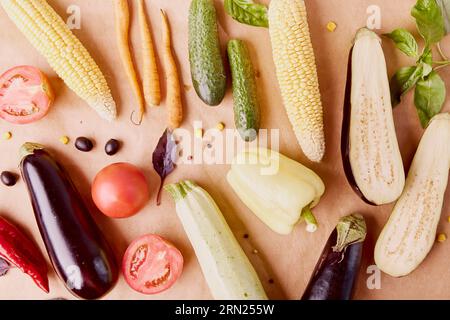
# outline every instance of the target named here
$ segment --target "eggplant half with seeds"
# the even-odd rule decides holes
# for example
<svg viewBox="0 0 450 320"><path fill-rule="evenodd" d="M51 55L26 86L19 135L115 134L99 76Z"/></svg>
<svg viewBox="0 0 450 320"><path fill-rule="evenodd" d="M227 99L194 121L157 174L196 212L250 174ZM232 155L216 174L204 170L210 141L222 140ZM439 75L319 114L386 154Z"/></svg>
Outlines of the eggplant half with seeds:
<svg viewBox="0 0 450 320"><path fill-rule="evenodd" d="M312 277L302 297L302 300L349 300L352 298L354 286L359 271L362 253L363 245L366 235L366 226L364 218L359 214L353 214L341 218L328 240L313 273Z"/></svg>
<svg viewBox="0 0 450 320"><path fill-rule="evenodd" d="M435 241L437 228L444 203L450 165L450 113L442 113L433 117L421 140L415 155L407 177L405 189L397 202L387 223L384 227L376 243L374 255L376 265L384 272L395 277L405 276L417 268L422 262L430 251Z"/></svg>
<svg viewBox="0 0 450 320"><path fill-rule="evenodd" d="M345 171L348 181L362 198L367 202L374 205L380 205L393 202L401 195L405 182L405 175L394 124L390 94L389 83L384 55L381 46L381 40L375 33L363 27L357 32L354 45L350 53L349 66L345 101L341 149Z"/></svg>

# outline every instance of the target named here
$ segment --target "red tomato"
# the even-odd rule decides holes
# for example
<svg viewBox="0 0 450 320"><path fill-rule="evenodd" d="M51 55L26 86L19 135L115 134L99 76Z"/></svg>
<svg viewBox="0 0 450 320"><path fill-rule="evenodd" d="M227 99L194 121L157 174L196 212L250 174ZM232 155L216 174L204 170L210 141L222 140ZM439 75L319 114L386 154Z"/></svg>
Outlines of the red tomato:
<svg viewBox="0 0 450 320"><path fill-rule="evenodd" d="M145 205L149 199L149 188L144 175L141 170L131 164L125 163L116 163L106 167L99 172L94 179L91 190L93 201L101 212L106 215L113 218L125 218L137 214Z"/></svg>
<svg viewBox="0 0 450 320"><path fill-rule="evenodd" d="M37 121L46 115L53 100L54 96L47 78L39 69L31 66L19 66L6 71L0 78L0 117L11 123L20 124L26 124Z"/></svg>
<svg viewBox="0 0 450 320"><path fill-rule="evenodd" d="M123 259L122 270L126 281L130 287L139 292L146 294L154 294L159 293L168 289L175 283L182 273L183 265L183 257L179 250L170 243L158 235L149 234L141 237L132 242L126 251Z"/></svg>

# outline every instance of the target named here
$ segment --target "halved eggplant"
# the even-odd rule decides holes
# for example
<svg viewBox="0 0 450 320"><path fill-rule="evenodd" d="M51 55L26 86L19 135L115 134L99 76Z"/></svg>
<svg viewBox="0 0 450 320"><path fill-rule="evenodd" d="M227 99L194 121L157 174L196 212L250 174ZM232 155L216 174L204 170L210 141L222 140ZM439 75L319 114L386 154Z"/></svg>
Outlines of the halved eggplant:
<svg viewBox="0 0 450 320"><path fill-rule="evenodd" d="M350 53L349 68L347 83L342 136L342 154L346 175L349 182L363 199L367 202L374 205L381 205L395 201L401 195L405 182L405 175L395 130L385 58L381 46L381 40L375 33L363 27L357 32L354 45Z"/></svg>
<svg viewBox="0 0 450 320"><path fill-rule="evenodd" d="M391 276L398 277L407 275L417 268L419 264L423 261L431 249L436 239L436 232L443 205L445 191L447 186L450 166L450 113L438 114L432 119L421 140L415 155L408 175L403 193L397 202L389 219L382 231L375 246L375 262L380 269Z"/></svg>

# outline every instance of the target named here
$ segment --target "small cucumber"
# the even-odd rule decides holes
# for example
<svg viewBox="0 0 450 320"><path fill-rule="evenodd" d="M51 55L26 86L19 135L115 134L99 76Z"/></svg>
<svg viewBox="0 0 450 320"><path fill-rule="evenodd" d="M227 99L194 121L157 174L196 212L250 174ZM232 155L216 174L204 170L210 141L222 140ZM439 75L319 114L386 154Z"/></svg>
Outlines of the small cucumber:
<svg viewBox="0 0 450 320"><path fill-rule="evenodd" d="M219 105L225 96L226 88L226 75L220 47L216 10L212 0L192 0L189 13L189 56L193 85L198 95L207 105L214 106Z"/></svg>
<svg viewBox="0 0 450 320"><path fill-rule="evenodd" d="M257 92L257 88L254 69L247 46L242 40L231 40L228 44L228 54L232 77L233 91L234 106L235 124L242 138L246 141L253 141L257 136L260 125L260 106Z"/></svg>

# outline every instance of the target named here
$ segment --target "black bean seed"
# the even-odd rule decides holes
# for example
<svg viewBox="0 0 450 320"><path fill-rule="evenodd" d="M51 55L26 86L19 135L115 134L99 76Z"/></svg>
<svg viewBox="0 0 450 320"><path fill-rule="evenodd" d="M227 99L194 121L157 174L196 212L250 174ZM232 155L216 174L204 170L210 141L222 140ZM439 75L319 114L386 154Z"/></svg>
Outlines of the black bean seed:
<svg viewBox="0 0 450 320"><path fill-rule="evenodd" d="M106 154L111 156L115 154L119 151L120 147L120 143L118 140L114 139L111 139L106 143L105 148L105 152Z"/></svg>
<svg viewBox="0 0 450 320"><path fill-rule="evenodd" d="M5 186L13 186L16 184L18 177L17 175L11 172L7 171L3 171L0 176L0 178L2 182Z"/></svg>
<svg viewBox="0 0 450 320"><path fill-rule="evenodd" d="M75 147L79 150L84 152L88 152L92 150L93 148L93 144L91 140L85 137L78 137L75 142Z"/></svg>

